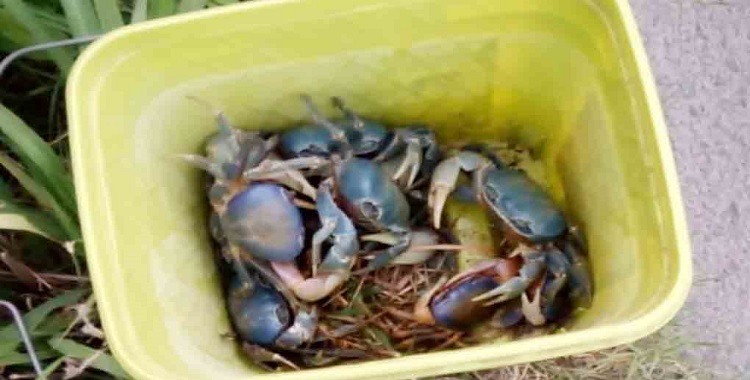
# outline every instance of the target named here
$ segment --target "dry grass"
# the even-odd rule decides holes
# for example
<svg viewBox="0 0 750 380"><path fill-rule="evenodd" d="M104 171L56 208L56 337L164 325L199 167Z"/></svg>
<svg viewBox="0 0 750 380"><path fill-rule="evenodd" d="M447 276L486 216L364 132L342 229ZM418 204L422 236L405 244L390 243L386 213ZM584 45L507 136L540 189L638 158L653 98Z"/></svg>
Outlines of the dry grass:
<svg viewBox="0 0 750 380"><path fill-rule="evenodd" d="M716 377L690 362L683 355L686 348L694 343L680 335L676 327L668 327L650 336L631 344L590 353L533 363L507 367L486 371L467 373L433 378L432 380L551 380L594 379L611 380L616 379L639 380L687 380L712 379Z"/></svg>

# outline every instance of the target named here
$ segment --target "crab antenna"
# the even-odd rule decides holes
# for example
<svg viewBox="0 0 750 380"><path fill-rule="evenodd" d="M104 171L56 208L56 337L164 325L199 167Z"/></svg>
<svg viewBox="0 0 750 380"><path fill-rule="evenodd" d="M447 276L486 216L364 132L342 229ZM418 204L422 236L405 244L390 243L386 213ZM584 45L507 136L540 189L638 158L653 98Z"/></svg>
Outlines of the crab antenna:
<svg viewBox="0 0 750 380"><path fill-rule="evenodd" d="M364 122L358 115L345 105L343 99L337 96L333 96L331 99L334 106L340 110L345 116L353 121L353 125L355 129L360 130L364 128Z"/></svg>

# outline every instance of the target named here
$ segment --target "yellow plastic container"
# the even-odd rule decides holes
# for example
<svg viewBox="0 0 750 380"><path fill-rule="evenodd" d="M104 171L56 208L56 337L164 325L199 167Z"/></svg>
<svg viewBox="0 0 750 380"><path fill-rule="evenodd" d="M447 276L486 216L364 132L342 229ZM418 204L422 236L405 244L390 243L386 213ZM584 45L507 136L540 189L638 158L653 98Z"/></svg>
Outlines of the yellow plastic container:
<svg viewBox="0 0 750 380"><path fill-rule="evenodd" d="M199 172L175 159L175 154L200 151L202 141L215 130L211 114L185 96L199 96L222 106L231 120L242 128L282 128L307 117L297 97L302 91L320 99L339 94L364 115L397 124L422 121L437 129L440 139L512 140L531 146L545 165L553 194L587 233L596 287L593 307L570 325L570 332L510 342L489 342L477 347L299 372L268 375L272 379L397 379L489 368L593 350L633 341L658 329L671 319L685 301L692 278L689 243L671 150L657 94L631 11L625 0L314 0L253 2L126 27L102 38L83 53L70 76L67 96L75 177L90 271L109 345L126 370L138 379L248 379L267 377L243 359L233 343L220 336L229 330L205 229L206 213Z"/></svg>

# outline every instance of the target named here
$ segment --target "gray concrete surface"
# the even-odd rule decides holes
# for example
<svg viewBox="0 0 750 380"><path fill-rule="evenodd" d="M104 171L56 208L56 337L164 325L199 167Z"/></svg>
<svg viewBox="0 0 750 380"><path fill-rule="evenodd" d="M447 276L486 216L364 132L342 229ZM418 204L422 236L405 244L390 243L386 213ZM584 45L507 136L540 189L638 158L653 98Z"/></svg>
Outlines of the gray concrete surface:
<svg viewBox="0 0 750 380"><path fill-rule="evenodd" d="M689 300L677 320L692 338L712 345L691 350L690 354L699 365L734 379L750 379L750 105L750 0L718 1L684 0L630 0L638 21L661 96L669 127L692 237L695 281Z"/></svg>

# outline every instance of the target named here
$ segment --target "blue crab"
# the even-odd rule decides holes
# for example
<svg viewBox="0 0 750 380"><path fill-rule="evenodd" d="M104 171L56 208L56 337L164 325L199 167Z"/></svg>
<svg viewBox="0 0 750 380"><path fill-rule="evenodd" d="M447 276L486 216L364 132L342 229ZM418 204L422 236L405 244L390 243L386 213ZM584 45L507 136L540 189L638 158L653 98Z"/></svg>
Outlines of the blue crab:
<svg viewBox="0 0 750 380"><path fill-rule="evenodd" d="M323 185L319 191L314 189L299 170L315 170L328 164L327 160L315 156L280 160L273 157L269 149L273 144L256 133L240 131L231 127L221 112L216 112L219 130L206 144L206 156L182 155L184 159L210 173L214 177L208 195L213 211L210 223L212 235L222 243L234 247L250 256L267 261L289 285L297 296L306 301L315 301L326 296L345 280L354 256L358 249L355 230L339 217L342 213L329 199L327 187ZM320 273L316 273L312 279L302 279L291 277L300 273L295 267L294 261L304 250L304 230L301 214L293 193L282 185L295 189L300 189L313 199L317 198L319 192L324 195L317 201L318 212L325 228L333 223L337 227L329 232L338 243L329 251ZM321 231L318 240L325 240ZM314 191L304 191L310 188Z"/></svg>
<svg viewBox="0 0 750 380"><path fill-rule="evenodd" d="M570 228L544 192L522 173L508 168L498 169L499 159L487 159L474 152L464 152L440 164L434 175L430 202L434 209L433 220L439 226L446 199L453 192L460 168L473 169L476 173L472 179L473 194L467 197L465 188L460 188L448 209L450 219L462 218L463 225L457 235L462 244L477 236L496 241L492 242L496 247L507 246L507 239L515 243L515 249L505 257L480 259L449 280L443 281L424 294L415 308L415 316L424 323L435 323L454 329L467 329L493 315L497 325L507 327L525 319L533 325L541 325L558 319L566 307L566 298L578 307L585 308L590 305L592 290L587 261L581 252L584 248L577 229Z"/></svg>
<svg viewBox="0 0 750 380"><path fill-rule="evenodd" d="M284 158L293 158L315 156L328 158L333 154L342 141L346 142L353 156L370 159L385 164L389 168L388 173L392 179L407 189L413 187L419 174L426 179L439 160L439 151L434 134L430 129L423 126L412 126L389 130L382 124L375 121L362 118L347 106L340 97L332 97L332 104L346 116L344 120L334 122L326 119L313 103L309 96L303 94L302 99L312 118L312 123L289 129L281 133L279 139L279 148ZM335 133L342 133L340 138L334 137Z"/></svg>
<svg viewBox="0 0 750 380"><path fill-rule="evenodd" d="M311 341L317 328L318 312L315 306L309 306L298 301L285 287L284 283L271 271L251 258L247 263L235 258L231 260L233 271L227 290L227 307L232 324L243 345L245 352L258 363L275 362L295 369L298 367L283 356L273 351L275 349L292 349ZM232 253L226 256L235 257Z"/></svg>

